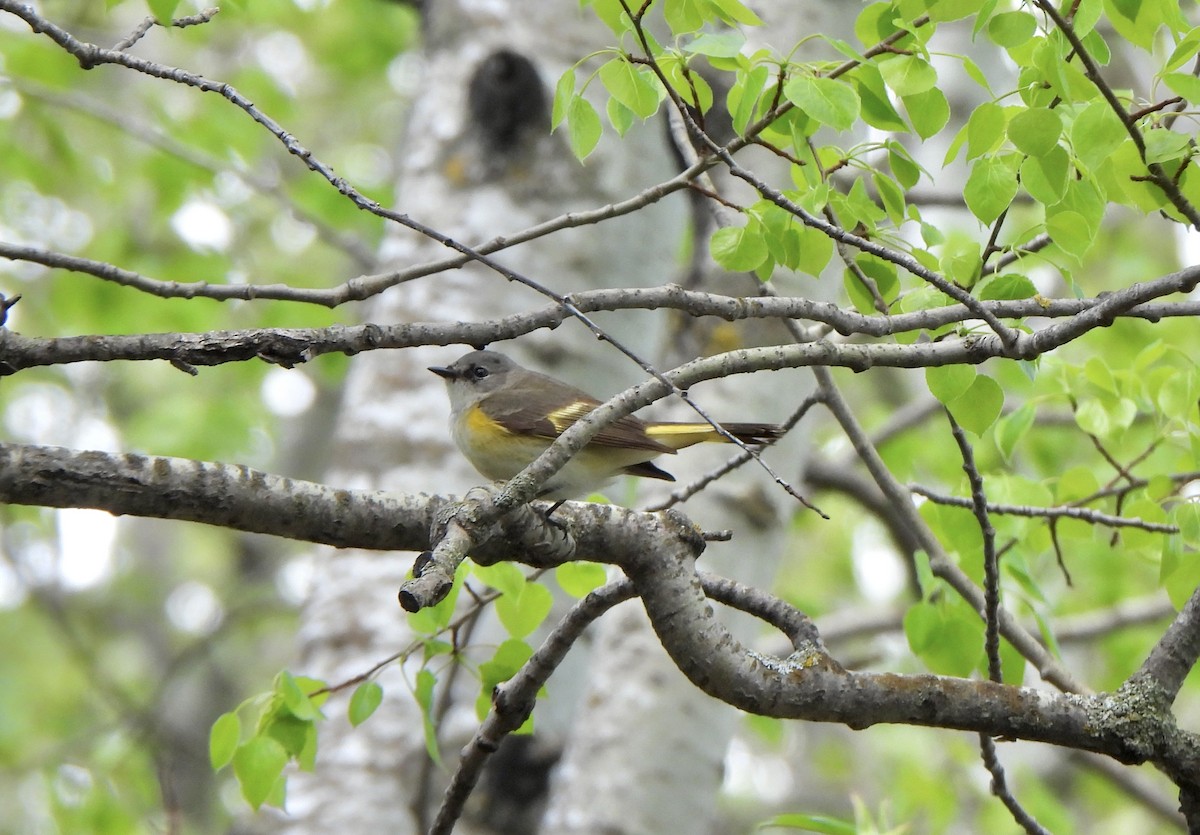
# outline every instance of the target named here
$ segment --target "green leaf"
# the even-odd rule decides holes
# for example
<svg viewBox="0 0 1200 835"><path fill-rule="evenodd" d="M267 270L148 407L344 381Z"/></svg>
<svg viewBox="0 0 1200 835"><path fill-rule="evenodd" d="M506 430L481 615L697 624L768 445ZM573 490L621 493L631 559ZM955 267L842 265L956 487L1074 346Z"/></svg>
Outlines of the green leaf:
<svg viewBox="0 0 1200 835"><path fill-rule="evenodd" d="M1200 50L1200 26L1190 30L1177 44L1163 67L1163 71L1167 72L1175 70L1192 60ZM1188 79L1193 77L1189 74L1185 74Z"/></svg>
<svg viewBox="0 0 1200 835"><path fill-rule="evenodd" d="M920 602L909 608L903 619L904 631L910 647L932 672L938 674L965 677L977 667L982 653L983 637L982 623L965 606L942 603Z"/></svg>
<svg viewBox="0 0 1200 835"><path fill-rule="evenodd" d="M555 579L564 592L576 598L581 598L605 583L607 579L607 572L604 566L597 563L582 561L573 561L562 564L555 569Z"/></svg>
<svg viewBox="0 0 1200 835"><path fill-rule="evenodd" d="M745 36L737 31L718 34L706 32L683 46L683 52L700 54L712 57L733 57L739 55L745 43Z"/></svg>
<svg viewBox="0 0 1200 835"><path fill-rule="evenodd" d="M988 21L987 28L989 38L997 45L1006 48L1024 45L1033 35L1037 26L1036 18L1024 11L1003 12L994 16Z"/></svg>
<svg viewBox="0 0 1200 835"><path fill-rule="evenodd" d="M1002 409L1004 400L1003 390L995 380L988 376L979 374L964 394L946 405L960 426L976 435L982 435L995 421Z"/></svg>
<svg viewBox="0 0 1200 835"><path fill-rule="evenodd" d="M847 130L857 122L861 108L861 103L855 90L847 83L832 79L805 75L799 75L792 78L784 85L784 96L814 120L838 130Z"/></svg>
<svg viewBox="0 0 1200 835"><path fill-rule="evenodd" d="M721 267L732 272L745 272L752 271L765 262L768 256L768 248L756 221L750 221L743 227L724 227L713 233L710 244L710 250L713 258Z"/></svg>
<svg viewBox="0 0 1200 835"><path fill-rule="evenodd" d="M1047 232L1058 246L1068 253L1081 260L1091 247L1094 239L1094 234L1085 219L1079 213L1067 210L1063 210L1056 213L1045 221Z"/></svg>
<svg viewBox="0 0 1200 835"><path fill-rule="evenodd" d="M1023 275L1011 273L990 278L978 288L978 298L985 301L990 300L1016 300L1030 298L1037 294L1037 290L1032 281Z"/></svg>
<svg viewBox="0 0 1200 835"><path fill-rule="evenodd" d="M179 0L146 0L152 14L158 22L164 25L169 25L179 4Z"/></svg>
<svg viewBox="0 0 1200 835"><path fill-rule="evenodd" d="M923 139L928 139L940 132L949 121L950 111L948 101L940 89L934 88L923 93L902 98L907 113L915 131Z"/></svg>
<svg viewBox="0 0 1200 835"><path fill-rule="evenodd" d="M590 0L590 4L599 19L607 25L616 35L620 36L632 29L631 21L618 0Z"/></svg>
<svg viewBox="0 0 1200 835"><path fill-rule="evenodd" d="M909 129L892 104L882 77L877 67L869 63L863 63L850 74L850 78L860 98L862 117L867 124L880 130L895 132L905 132Z"/></svg>
<svg viewBox="0 0 1200 835"><path fill-rule="evenodd" d="M221 715L214 723L210 731L209 750L210 762L214 771L223 768L231 762L240 740L241 732L240 721L236 713L230 712Z"/></svg>
<svg viewBox="0 0 1200 835"><path fill-rule="evenodd" d="M708 0L717 10L722 19L729 24L741 24L753 26L759 26L764 23L759 17L739 0Z"/></svg>
<svg viewBox="0 0 1200 835"><path fill-rule="evenodd" d="M602 131L600 119L594 107L581 96L577 95L572 97L567 109L567 117L570 147L577 158L583 160L592 153L599 141Z"/></svg>
<svg viewBox="0 0 1200 835"><path fill-rule="evenodd" d="M770 75L769 67L759 65L746 72L739 71L736 79L727 96L727 108L732 117L734 130L741 135L755 115L759 99Z"/></svg>
<svg viewBox="0 0 1200 835"><path fill-rule="evenodd" d="M278 674L275 680L274 689L282 698L284 704L289 712L298 719L309 721L314 720L320 716L320 712L310 700L307 694L302 690L297 681L289 672L285 670Z"/></svg>
<svg viewBox="0 0 1200 835"><path fill-rule="evenodd" d="M310 734L315 728L314 722L299 719L289 713L281 711L269 716L263 727L260 735L270 737L280 744L290 756L299 756L307 744Z"/></svg>
<svg viewBox="0 0 1200 835"><path fill-rule="evenodd" d="M1018 186L1015 162L1010 155L983 157L974 161L964 190L964 197L969 208L976 217L985 224L993 221L1011 204L1017 193Z"/></svg>
<svg viewBox="0 0 1200 835"><path fill-rule="evenodd" d="M353 727L357 727L369 718L381 704L383 697L383 689L376 681L365 681L356 688L350 699L348 709L348 718Z"/></svg>
<svg viewBox="0 0 1200 835"><path fill-rule="evenodd" d="M1165 84L1175 93L1190 102L1195 103L1200 102L1200 79L1189 73L1167 73L1162 78Z"/></svg>
<svg viewBox="0 0 1200 835"><path fill-rule="evenodd" d="M663 8L664 18L674 34L679 35L696 31L702 27L707 20L701 10L702 6L700 0L665 0Z"/></svg>
<svg viewBox="0 0 1200 835"><path fill-rule="evenodd" d="M575 77L575 68L571 67L563 73L556 84L552 107L551 122L552 129L557 128L567 117L569 106L574 96L576 78Z"/></svg>
<svg viewBox="0 0 1200 835"><path fill-rule="evenodd" d="M1008 122L1007 131L1010 141L1022 152L1032 156L1043 156L1055 148L1062 133L1062 119L1055 110L1044 108L1031 108L1018 113Z"/></svg>
<svg viewBox="0 0 1200 835"><path fill-rule="evenodd" d="M598 72L599 78L612 97L616 99L638 117L644 119L652 115L657 111L660 100L660 87L638 68L623 58L614 58L601 66Z"/></svg>
<svg viewBox="0 0 1200 835"><path fill-rule="evenodd" d="M1030 196L1045 205L1052 205L1061 201L1066 192L1068 178L1072 170L1067 152L1061 146L1057 145L1042 156L1025 158L1020 167L1021 184Z"/></svg>
<svg viewBox="0 0 1200 835"><path fill-rule="evenodd" d="M1155 36L1162 23L1162 12L1159 3L1140 0L1106 0L1104 5L1111 23L1118 33L1127 40L1147 51L1152 49Z"/></svg>
<svg viewBox="0 0 1200 835"><path fill-rule="evenodd" d="M434 692L437 679L433 672L425 667L418 672L414 694L422 713L424 729L425 746L431 761L438 765L442 762L437 733L437 726L434 720Z"/></svg>
<svg viewBox="0 0 1200 835"><path fill-rule="evenodd" d="M1147 163L1166 163L1182 159L1188 155L1193 137L1173 130L1163 129L1157 129L1144 132Z"/></svg>
<svg viewBox="0 0 1200 835"><path fill-rule="evenodd" d="M553 598L548 589L537 583L526 583L518 596L504 594L496 602L496 613L512 638L524 638L533 632L547 617L553 605Z"/></svg>
<svg viewBox="0 0 1200 835"><path fill-rule="evenodd" d="M260 736L249 740L237 748L233 758L233 768L246 800L253 808L258 809L269 797L280 779L284 768L288 760L288 756L282 745L273 738Z"/></svg>
<svg viewBox="0 0 1200 835"><path fill-rule="evenodd" d="M985 155L999 148L1005 134L1007 116L1003 108L991 102L986 102L975 108L968 120L967 127L967 158L972 159Z"/></svg>
<svg viewBox="0 0 1200 835"><path fill-rule="evenodd" d="M894 55L886 58L878 62L878 68L887 86L900 96L910 96L923 93L937 86L937 73L933 66L923 59L915 55Z"/></svg>
<svg viewBox="0 0 1200 835"><path fill-rule="evenodd" d="M905 198L904 191L896 181L877 171L872 176L873 183L890 221L896 226L900 226L905 217Z"/></svg>
<svg viewBox="0 0 1200 835"><path fill-rule="evenodd" d="M1032 403L1026 403L1010 413L1000 418L997 423L994 438L998 448L1005 460L1011 462L1013 452L1020 441L1032 426L1036 415L1036 406Z"/></svg>
<svg viewBox="0 0 1200 835"><path fill-rule="evenodd" d="M508 639L499 646L491 659L480 664L479 669L481 688L481 698L477 705L477 713L485 716L489 705L491 695L495 687L513 677L533 654L533 649L523 641L515 639Z"/></svg>
<svg viewBox="0 0 1200 835"><path fill-rule="evenodd" d="M930 367L925 369L926 384L933 396L943 404L947 404L960 397L969 389L977 376L977 372L974 367L967 365L949 365L940 367Z"/></svg>
<svg viewBox="0 0 1200 835"><path fill-rule="evenodd" d="M484 583L505 595L514 596L519 596L528 582L521 570L516 564L506 561L502 561L488 566L474 564L472 568L472 574Z"/></svg>
<svg viewBox="0 0 1200 835"><path fill-rule="evenodd" d="M1076 117L1070 131L1072 146L1076 156L1089 171L1095 169L1107 160L1128 136L1124 126L1105 102L1094 102L1084 108Z"/></svg>
<svg viewBox="0 0 1200 835"><path fill-rule="evenodd" d="M624 136L633 123L635 114L613 97L609 97L606 106L606 114L609 118L609 122L619 136Z"/></svg>
<svg viewBox="0 0 1200 835"><path fill-rule="evenodd" d="M820 835L857 835L860 831L855 822L833 818L823 815L813 815L801 813L785 813L760 823L758 829L779 828L787 828L810 832L820 833Z"/></svg>
<svg viewBox="0 0 1200 835"><path fill-rule="evenodd" d="M799 272L816 277L820 275L832 258L834 249L833 240L818 230L806 226L798 228L798 257L794 268Z"/></svg>

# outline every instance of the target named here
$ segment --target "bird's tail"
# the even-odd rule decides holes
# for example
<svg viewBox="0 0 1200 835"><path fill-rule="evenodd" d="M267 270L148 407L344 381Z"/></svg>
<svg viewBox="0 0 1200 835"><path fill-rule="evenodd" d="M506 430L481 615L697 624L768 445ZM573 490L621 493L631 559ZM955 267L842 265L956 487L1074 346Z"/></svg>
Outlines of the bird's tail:
<svg viewBox="0 0 1200 835"><path fill-rule="evenodd" d="M728 442L728 439L707 423L656 423L648 426L646 432L653 439L673 449L681 449L701 442ZM775 424L759 423L721 423L722 428L731 435L746 444L759 445L771 442L782 436L784 427Z"/></svg>

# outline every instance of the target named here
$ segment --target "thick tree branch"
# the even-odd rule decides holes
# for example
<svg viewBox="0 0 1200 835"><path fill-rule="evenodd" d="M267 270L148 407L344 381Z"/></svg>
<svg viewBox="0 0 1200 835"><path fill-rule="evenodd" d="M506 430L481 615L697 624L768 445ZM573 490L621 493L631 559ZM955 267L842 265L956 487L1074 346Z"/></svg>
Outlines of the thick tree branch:
<svg viewBox="0 0 1200 835"><path fill-rule="evenodd" d="M715 619L692 563L703 545L699 532L678 514L642 514L613 506L570 503L560 510L576 544L573 554L527 556L528 539L513 525L489 529L501 538L474 546L471 554L498 559L510 554L540 565L568 559L589 559L618 564L633 582L665 647L685 674L705 692L741 708L770 716L842 723L855 728L894 722L961 729L1002 737L1038 740L1109 755L1125 762L1154 761L1182 785L1200 773L1200 747L1194 737L1175 730L1162 691L1131 686L1117 694L1090 698L944 677L847 672L814 643L787 659L774 659L748 651ZM173 459L0 445L0 500L12 503L94 507L114 512L196 521L344 546L416 550L430 545L430 524L451 500L334 489L237 467Z"/></svg>

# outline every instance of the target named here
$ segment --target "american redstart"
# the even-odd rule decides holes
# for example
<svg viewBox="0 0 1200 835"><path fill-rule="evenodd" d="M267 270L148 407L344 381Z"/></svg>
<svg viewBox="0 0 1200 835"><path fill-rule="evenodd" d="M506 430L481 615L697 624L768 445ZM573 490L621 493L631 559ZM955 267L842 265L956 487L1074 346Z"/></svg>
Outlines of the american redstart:
<svg viewBox="0 0 1200 835"><path fill-rule="evenodd" d="M432 367L428 369L445 379L451 405L451 427L454 441L473 466L488 479L506 480L518 474L570 426L602 404L597 399L572 386L545 375L521 367L505 355L490 351L473 351L447 367ZM724 442L729 441L707 423L649 423L628 415L601 429L588 444L549 479L538 496L558 500L582 495L600 488L622 473L674 482L674 477L651 462L654 457L702 442ZM761 444L782 436L782 426L762 423L722 423L724 430L745 444Z"/></svg>

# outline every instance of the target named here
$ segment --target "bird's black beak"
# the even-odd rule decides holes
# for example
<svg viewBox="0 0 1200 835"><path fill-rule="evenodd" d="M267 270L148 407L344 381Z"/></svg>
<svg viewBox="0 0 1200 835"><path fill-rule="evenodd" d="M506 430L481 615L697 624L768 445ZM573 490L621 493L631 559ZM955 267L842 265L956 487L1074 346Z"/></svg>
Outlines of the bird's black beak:
<svg viewBox="0 0 1200 835"><path fill-rule="evenodd" d="M453 369L449 367L434 366L432 367L428 367L428 370L445 379L449 380L456 379L458 376L457 372Z"/></svg>

